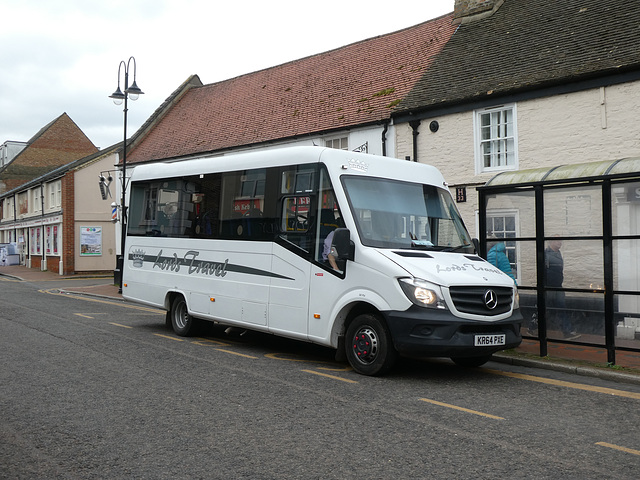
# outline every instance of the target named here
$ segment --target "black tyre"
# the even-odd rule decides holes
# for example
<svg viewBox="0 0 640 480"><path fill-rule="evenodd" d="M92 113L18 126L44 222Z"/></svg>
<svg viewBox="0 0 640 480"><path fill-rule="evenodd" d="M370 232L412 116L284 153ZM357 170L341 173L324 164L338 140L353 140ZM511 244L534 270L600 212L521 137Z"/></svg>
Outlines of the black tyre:
<svg viewBox="0 0 640 480"><path fill-rule="evenodd" d="M194 334L198 323L198 321L191 316L188 312L186 301L184 299L181 295L177 295L172 302L170 313L171 326L176 334L180 336L189 336Z"/></svg>
<svg viewBox="0 0 640 480"><path fill-rule="evenodd" d="M357 373L370 376L382 375L390 370L394 364L398 355L393 345L390 334L383 320L373 314L363 314L355 318L348 327L345 339L345 350L348 362Z"/></svg>
<svg viewBox="0 0 640 480"><path fill-rule="evenodd" d="M470 368L479 367L483 365L489 361L492 355L483 355L485 356L463 357L452 357L451 360L457 365L463 367Z"/></svg>

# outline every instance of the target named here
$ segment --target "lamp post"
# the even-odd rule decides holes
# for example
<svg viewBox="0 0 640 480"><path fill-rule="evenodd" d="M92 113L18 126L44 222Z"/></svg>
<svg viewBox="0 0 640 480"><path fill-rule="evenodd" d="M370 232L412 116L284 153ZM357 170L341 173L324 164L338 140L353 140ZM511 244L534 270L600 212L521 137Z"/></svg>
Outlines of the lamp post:
<svg viewBox="0 0 640 480"><path fill-rule="evenodd" d="M119 293L122 293L123 281L123 270L125 258L126 221L126 165L127 143L127 123L128 101L129 97L132 101L138 100L139 95L143 93L136 83L136 63L135 59L132 55L127 62L121 61L118 68L118 81L117 90L110 96L116 105L121 105L124 101L124 134L122 164L122 183L121 218L121 252L117 259L116 271L119 271ZM120 83L121 69L124 65L124 94L120 87ZM133 83L129 87L128 79L132 60L133 62Z"/></svg>

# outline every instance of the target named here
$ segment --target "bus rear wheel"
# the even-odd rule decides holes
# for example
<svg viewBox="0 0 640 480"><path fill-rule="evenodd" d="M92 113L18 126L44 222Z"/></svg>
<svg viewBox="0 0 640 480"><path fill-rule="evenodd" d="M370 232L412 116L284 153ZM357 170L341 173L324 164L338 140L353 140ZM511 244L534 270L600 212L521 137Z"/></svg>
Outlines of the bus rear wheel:
<svg viewBox="0 0 640 480"><path fill-rule="evenodd" d="M370 376L382 375L391 369L397 358L397 353L393 345L389 331L383 321L376 314L363 314L358 316L352 321L347 330L345 340L345 348L347 359L354 370L358 373Z"/></svg>
<svg viewBox="0 0 640 480"><path fill-rule="evenodd" d="M189 336L193 334L197 325L197 320L192 317L188 312L186 301L181 295L177 295L172 301L170 313L171 326L176 334L180 336Z"/></svg>

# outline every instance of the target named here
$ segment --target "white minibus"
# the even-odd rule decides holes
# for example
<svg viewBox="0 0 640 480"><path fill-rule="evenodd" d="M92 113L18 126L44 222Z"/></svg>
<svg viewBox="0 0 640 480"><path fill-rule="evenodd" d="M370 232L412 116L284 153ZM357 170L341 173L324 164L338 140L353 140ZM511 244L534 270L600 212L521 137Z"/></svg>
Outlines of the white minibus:
<svg viewBox="0 0 640 480"><path fill-rule="evenodd" d="M477 366L486 362L495 351L516 347L521 341L518 296L514 280L478 256L441 173L434 167L409 161L320 147L290 147L215 157L206 157L136 166L131 179L122 294L126 299L166 309L168 321L177 335L188 336L202 320L245 329L251 329L331 347L361 375L381 375L390 369L398 355L421 357L449 357L459 365Z"/></svg>

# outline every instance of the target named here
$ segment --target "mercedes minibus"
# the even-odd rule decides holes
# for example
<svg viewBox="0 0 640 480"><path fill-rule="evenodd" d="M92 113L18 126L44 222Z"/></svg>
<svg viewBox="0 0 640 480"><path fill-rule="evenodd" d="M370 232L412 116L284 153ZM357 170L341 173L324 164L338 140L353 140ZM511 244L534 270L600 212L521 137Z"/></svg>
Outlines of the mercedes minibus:
<svg viewBox="0 0 640 480"><path fill-rule="evenodd" d="M390 369L399 355L419 357L449 357L459 365L481 366L498 350L516 347L521 341L517 288L512 279L478 256L441 173L432 166L390 158L321 147L290 147L223 156L214 156L136 166L131 178L122 295L127 299L168 310L167 319L178 336L191 335L199 322L206 321L278 335L335 348L360 375L381 375Z"/></svg>

